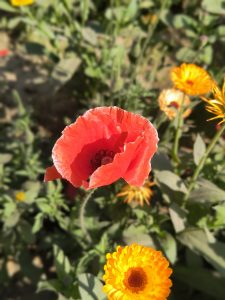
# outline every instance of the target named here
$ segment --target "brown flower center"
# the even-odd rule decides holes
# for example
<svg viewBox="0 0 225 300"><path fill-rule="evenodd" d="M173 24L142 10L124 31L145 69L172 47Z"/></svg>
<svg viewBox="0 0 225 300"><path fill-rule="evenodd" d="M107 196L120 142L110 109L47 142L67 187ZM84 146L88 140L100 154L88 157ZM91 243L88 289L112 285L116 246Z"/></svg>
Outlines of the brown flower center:
<svg viewBox="0 0 225 300"><path fill-rule="evenodd" d="M144 290L145 287L147 283L147 278L146 274L143 270L143 269L138 267L136 268L131 268L126 272L124 282L125 286L134 293Z"/></svg>
<svg viewBox="0 0 225 300"><path fill-rule="evenodd" d="M187 84L192 86L194 83L192 80L187 80L186 82Z"/></svg>
<svg viewBox="0 0 225 300"><path fill-rule="evenodd" d="M173 101L167 106L177 109L179 108L179 104L177 102Z"/></svg>
<svg viewBox="0 0 225 300"><path fill-rule="evenodd" d="M112 162L115 155L115 152L110 150L106 150L102 149L103 150L99 150L94 156L92 160L91 158L91 165L92 165L94 169L96 169L102 165L105 165Z"/></svg>

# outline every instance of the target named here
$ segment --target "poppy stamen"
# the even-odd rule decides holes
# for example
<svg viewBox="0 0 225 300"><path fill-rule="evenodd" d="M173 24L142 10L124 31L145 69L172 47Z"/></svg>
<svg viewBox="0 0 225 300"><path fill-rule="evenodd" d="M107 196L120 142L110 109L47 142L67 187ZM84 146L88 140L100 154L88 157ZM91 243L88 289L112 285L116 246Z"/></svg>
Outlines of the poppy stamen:
<svg viewBox="0 0 225 300"><path fill-rule="evenodd" d="M100 149L96 154L95 154L93 159L91 161L92 166L96 169L102 165L105 165L112 162L115 155L115 152L111 150Z"/></svg>

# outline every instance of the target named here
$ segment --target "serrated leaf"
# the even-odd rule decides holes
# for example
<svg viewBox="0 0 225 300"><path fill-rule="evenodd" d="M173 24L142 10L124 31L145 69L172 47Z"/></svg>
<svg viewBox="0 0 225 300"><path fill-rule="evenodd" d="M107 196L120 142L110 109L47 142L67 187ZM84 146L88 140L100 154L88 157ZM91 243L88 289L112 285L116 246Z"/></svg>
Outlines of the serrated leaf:
<svg viewBox="0 0 225 300"><path fill-rule="evenodd" d="M225 243L220 242L210 243L209 243L206 235L204 231L203 230L195 229L190 229L181 233L178 237L179 241L186 246L196 253L200 254L210 263L224 276L225 276Z"/></svg>
<svg viewBox="0 0 225 300"><path fill-rule="evenodd" d="M103 286L99 279L91 274L85 273L86 274L82 274L78 275L78 282L79 290L81 297L82 300L106 300L106 297L102 290Z"/></svg>
<svg viewBox="0 0 225 300"><path fill-rule="evenodd" d="M196 165L198 165L201 159L205 153L206 149L206 148L205 144L203 140L199 134L197 134L197 137L195 141L193 151L194 161Z"/></svg>

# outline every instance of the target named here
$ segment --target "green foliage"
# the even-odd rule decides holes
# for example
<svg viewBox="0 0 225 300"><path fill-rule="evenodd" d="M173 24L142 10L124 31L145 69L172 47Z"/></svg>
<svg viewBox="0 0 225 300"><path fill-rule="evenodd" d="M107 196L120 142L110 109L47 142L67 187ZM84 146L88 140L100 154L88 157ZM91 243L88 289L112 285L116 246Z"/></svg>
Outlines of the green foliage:
<svg viewBox="0 0 225 300"><path fill-rule="evenodd" d="M170 121L160 109L157 99L162 89L172 87L169 77L170 68L183 62L195 63L204 67L221 84L224 72L224 50L225 28L223 20L225 5L223 0L184 1L178 0L157 1L119 0L115 1L71 0L38 0L31 6L13 7L8 0L0 0L0 50L5 47L10 49L10 56L0 59L0 216L1 221L0 248L0 281L1 299L19 299L30 290L36 299L83 300L107 300L102 290L105 259L107 252L113 252L116 246L137 243L161 250L168 259L174 271L171 300L202 300L223 299L225 294L224 280L225 272L225 182L224 137L220 139L208 157L187 199L185 200L191 181L191 177L206 153L207 147L218 130L215 123L205 122L209 117L198 97L192 97L190 106L192 113L182 126L178 161L173 161L172 150L178 118ZM158 150L153 159L151 177L155 183L150 206L127 205L117 195L124 183L120 181L95 191L86 208L83 220L91 240L84 234L80 214L86 191L76 189L63 180L43 183L45 168L51 165L51 149L64 126L72 122L90 107L115 105L144 116L156 126L160 140ZM9 37L10 45L3 47L2 32Z"/></svg>

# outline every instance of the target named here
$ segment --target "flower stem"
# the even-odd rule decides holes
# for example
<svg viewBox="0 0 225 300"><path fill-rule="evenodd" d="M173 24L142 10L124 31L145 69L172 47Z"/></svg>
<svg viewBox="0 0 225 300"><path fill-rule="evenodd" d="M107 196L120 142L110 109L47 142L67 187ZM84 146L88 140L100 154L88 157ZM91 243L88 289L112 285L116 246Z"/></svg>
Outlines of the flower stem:
<svg viewBox="0 0 225 300"><path fill-rule="evenodd" d="M188 199L191 192L195 186L196 182L197 179L199 175L205 164L206 160L213 149L215 145L223 133L225 129L225 123L224 123L214 137L211 142L208 146L204 154L199 162L198 166L197 166L193 175L190 181L190 183L186 194L184 198L184 203L186 203Z"/></svg>
<svg viewBox="0 0 225 300"><path fill-rule="evenodd" d="M175 136L175 138L172 150L172 157L174 161L174 162L178 164L179 162L178 152L179 142L181 136L183 123L183 117L184 105L185 93L183 93L182 101L178 112L178 118L176 131Z"/></svg>
<svg viewBox="0 0 225 300"><path fill-rule="evenodd" d="M91 243L92 241L90 234L89 234L85 225L85 213L86 207L88 203L88 202L91 198L96 189L91 189L86 195L80 209L79 219L80 223L80 226L83 233L88 242Z"/></svg>

